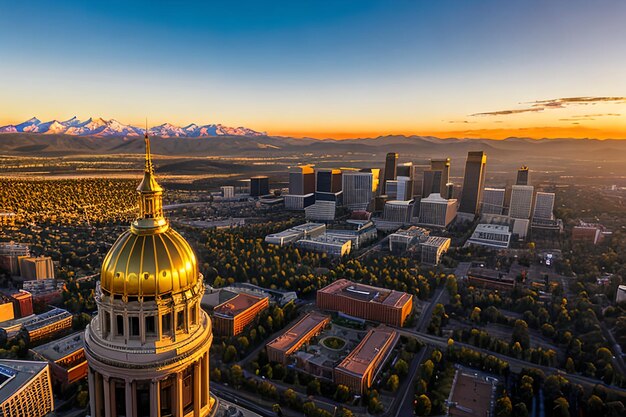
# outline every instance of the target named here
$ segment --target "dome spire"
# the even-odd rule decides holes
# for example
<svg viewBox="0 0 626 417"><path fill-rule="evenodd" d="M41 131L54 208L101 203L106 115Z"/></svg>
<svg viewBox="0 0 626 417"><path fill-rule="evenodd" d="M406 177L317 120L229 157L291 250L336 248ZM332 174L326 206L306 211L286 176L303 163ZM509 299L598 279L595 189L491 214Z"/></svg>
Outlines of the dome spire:
<svg viewBox="0 0 626 417"><path fill-rule="evenodd" d="M159 233L167 229L168 223L164 216L163 211L162 193L163 189L156 180L151 156L150 145L150 141L147 128L147 118L146 121L146 128L144 137L145 141L145 166L143 178L137 189L139 196L139 216L135 222L131 225L131 230L137 233L142 234Z"/></svg>

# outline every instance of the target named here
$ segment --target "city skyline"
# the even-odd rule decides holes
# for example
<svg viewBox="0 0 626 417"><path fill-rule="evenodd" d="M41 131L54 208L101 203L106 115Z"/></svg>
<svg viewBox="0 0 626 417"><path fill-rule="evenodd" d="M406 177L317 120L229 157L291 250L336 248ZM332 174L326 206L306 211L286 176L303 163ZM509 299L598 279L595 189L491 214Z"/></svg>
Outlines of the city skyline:
<svg viewBox="0 0 626 417"><path fill-rule="evenodd" d="M220 123L229 126L244 126L270 135L325 138L373 137L390 134L502 139L511 136L533 137L626 138L624 69L626 60L616 53L626 32L619 19L626 11L624 3L604 0L602 8L582 1L546 3L526 1L507 6L491 1L475 3L452 1L433 3L395 2L393 7L376 1L255 4L241 1L237 5L160 2L154 5L142 2L97 4L63 1L52 6L37 2L0 7L5 20L0 35L8 41L0 49L9 58L0 69L0 85L5 99L0 103L0 125L19 123L35 115L44 120L101 116L142 127L146 116L154 124Z"/></svg>

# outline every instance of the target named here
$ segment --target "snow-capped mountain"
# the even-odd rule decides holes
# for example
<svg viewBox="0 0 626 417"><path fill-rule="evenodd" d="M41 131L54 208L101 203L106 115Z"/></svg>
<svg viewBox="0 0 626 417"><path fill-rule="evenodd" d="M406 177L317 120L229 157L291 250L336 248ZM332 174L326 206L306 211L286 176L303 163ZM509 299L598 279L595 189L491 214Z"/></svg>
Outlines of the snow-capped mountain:
<svg viewBox="0 0 626 417"><path fill-rule="evenodd" d="M42 122L35 117L16 125L8 125L0 127L0 133L31 133L54 134L64 134L76 136L117 137L126 137L141 136L145 133L143 128L123 124L113 119L107 120L100 118L92 118L82 121L75 116L70 119L63 121L54 120L46 122ZM176 126L169 123L165 123L148 129L148 135L162 137L190 137L235 136L265 136L266 132L259 132L243 127L230 127L217 124L198 125L193 123L183 127Z"/></svg>

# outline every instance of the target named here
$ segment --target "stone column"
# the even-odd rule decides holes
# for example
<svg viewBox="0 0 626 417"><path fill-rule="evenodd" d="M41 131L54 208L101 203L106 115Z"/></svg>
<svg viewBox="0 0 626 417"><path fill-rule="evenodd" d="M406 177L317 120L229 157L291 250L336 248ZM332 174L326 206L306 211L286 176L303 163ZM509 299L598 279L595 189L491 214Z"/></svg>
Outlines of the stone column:
<svg viewBox="0 0 626 417"><path fill-rule="evenodd" d="M208 353L205 353L202 358L201 389L201 403L203 407L207 405L209 401L208 402L209 390L209 366Z"/></svg>
<svg viewBox="0 0 626 417"><path fill-rule="evenodd" d="M91 417L97 417L96 412L96 404L95 383L94 372L90 367L88 370L88 383L90 403L90 413Z"/></svg>
<svg viewBox="0 0 626 417"><path fill-rule="evenodd" d="M150 384L150 415L153 417L160 417L160 386L158 380L152 380Z"/></svg>
<svg viewBox="0 0 626 417"><path fill-rule="evenodd" d="M131 380L125 380L125 399L126 417L134 417L135 414L135 410L133 406L133 385Z"/></svg>
<svg viewBox="0 0 626 417"><path fill-rule="evenodd" d="M113 404L111 402L110 388L110 384L109 377L103 374L104 399L105 417L111 417L111 409Z"/></svg>
<svg viewBox="0 0 626 417"><path fill-rule="evenodd" d="M202 382L200 377L201 373L201 358L194 362L193 367L193 399L194 417L200 417L201 407L201 388Z"/></svg>
<svg viewBox="0 0 626 417"><path fill-rule="evenodd" d="M116 386L115 379L111 378L109 379L110 391L110 401L112 405L111 410L111 417L117 417L117 409L116 405L118 400L116 397L116 389L115 391Z"/></svg>
<svg viewBox="0 0 626 417"><path fill-rule="evenodd" d="M95 387L95 400L96 410L95 417L102 417L101 413L103 406L103 396L102 375L94 371Z"/></svg>
<svg viewBox="0 0 626 417"><path fill-rule="evenodd" d="M182 371L176 374L176 402L174 406L176 411L175 417L184 417L183 410L183 380L182 375L183 377Z"/></svg>

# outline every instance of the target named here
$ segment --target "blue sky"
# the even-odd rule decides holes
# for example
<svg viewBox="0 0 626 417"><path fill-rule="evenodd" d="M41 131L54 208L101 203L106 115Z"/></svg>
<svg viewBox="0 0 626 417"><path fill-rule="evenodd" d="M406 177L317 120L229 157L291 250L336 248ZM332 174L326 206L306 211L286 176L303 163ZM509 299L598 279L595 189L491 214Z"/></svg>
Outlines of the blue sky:
<svg viewBox="0 0 626 417"><path fill-rule="evenodd" d="M567 97L621 96L626 92L624 49L626 2L618 1L383 1L252 1L194 2L178 1L136 2L32 1L19 3L1 0L0 85L4 97L0 102L0 123L12 123L36 115L43 119L98 116L111 117L127 123L140 123L146 115L155 123L219 122L231 125L243 125L272 133L321 136L397 133L416 134L454 131L460 122L475 130L539 128L603 129L607 132L626 130L623 118L603 117L574 126L564 126L560 119L575 116L580 106L500 118L467 116L477 113L523 107L523 103ZM617 102L595 113L613 113L624 104Z"/></svg>

